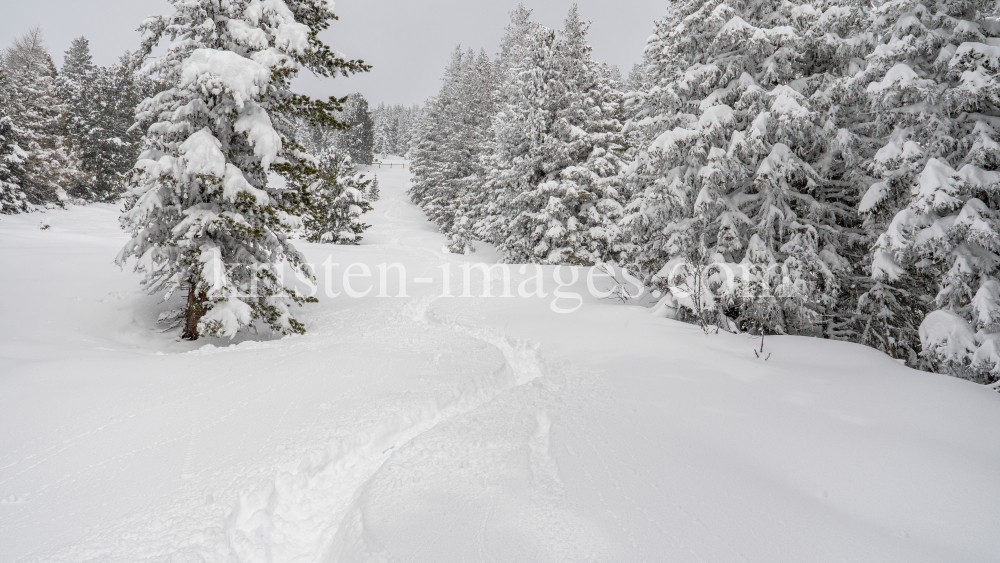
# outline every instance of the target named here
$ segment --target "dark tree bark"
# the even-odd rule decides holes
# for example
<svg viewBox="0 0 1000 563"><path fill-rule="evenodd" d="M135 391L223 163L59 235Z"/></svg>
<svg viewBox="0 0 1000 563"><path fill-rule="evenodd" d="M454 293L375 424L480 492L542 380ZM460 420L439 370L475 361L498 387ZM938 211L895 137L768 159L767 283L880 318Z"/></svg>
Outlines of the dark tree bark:
<svg viewBox="0 0 1000 563"><path fill-rule="evenodd" d="M205 304L207 297L204 291L198 291L196 282L191 282L189 286L187 306L185 310L185 327L182 335L182 339L192 341L199 339L198 324L206 311Z"/></svg>

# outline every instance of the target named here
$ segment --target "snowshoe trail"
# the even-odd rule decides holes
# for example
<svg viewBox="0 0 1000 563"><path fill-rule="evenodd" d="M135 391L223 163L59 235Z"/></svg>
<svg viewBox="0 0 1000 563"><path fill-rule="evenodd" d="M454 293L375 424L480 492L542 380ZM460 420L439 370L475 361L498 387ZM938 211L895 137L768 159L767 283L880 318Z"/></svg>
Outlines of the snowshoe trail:
<svg viewBox="0 0 1000 563"><path fill-rule="evenodd" d="M272 482L240 495L239 504L226 524L226 536L230 546L242 563L291 563L299 561L315 561L319 555L325 554L324 561L340 561L339 553L358 538L360 496L371 479L392 457L423 435L444 423L472 412L514 388L529 383L543 374L537 355L537 344L509 340L503 334L465 328L453 322L445 326L493 347L505 360L494 372L471 379L467 384L433 400L383 417L375 425L355 432L348 438L337 440L336 444L281 471ZM416 322L429 323L437 322L426 310L433 297L407 303L404 308Z"/></svg>

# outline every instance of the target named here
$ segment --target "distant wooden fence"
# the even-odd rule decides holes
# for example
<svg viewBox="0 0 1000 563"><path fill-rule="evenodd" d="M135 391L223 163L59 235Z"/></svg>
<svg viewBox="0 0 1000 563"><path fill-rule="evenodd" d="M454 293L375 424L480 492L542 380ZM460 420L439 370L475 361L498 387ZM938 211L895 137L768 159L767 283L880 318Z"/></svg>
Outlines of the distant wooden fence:
<svg viewBox="0 0 1000 563"><path fill-rule="evenodd" d="M406 168L406 163L388 163L376 162L371 165L380 168L385 167L389 168L393 168L395 166L399 166L404 169Z"/></svg>

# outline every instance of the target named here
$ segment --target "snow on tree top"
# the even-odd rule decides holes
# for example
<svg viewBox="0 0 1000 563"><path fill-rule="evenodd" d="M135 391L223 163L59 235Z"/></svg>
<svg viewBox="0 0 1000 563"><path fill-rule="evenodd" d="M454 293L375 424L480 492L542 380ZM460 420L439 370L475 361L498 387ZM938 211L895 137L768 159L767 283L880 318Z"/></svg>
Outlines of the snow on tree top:
<svg viewBox="0 0 1000 563"><path fill-rule="evenodd" d="M919 144L913 141L905 141L902 145L897 141L892 141L877 151L874 157L875 162L884 165L901 158L904 159L916 158L922 155L923 152Z"/></svg>
<svg viewBox="0 0 1000 563"><path fill-rule="evenodd" d="M1000 281L994 278L988 278L981 286L972 300L973 307L977 314L978 320L983 324L989 324L993 322L992 313L1000 309Z"/></svg>
<svg viewBox="0 0 1000 563"><path fill-rule="evenodd" d="M679 128L665 132L656 138L649 147L649 153L658 150L667 152L673 150L677 143L686 141L699 135L698 130Z"/></svg>
<svg viewBox="0 0 1000 563"><path fill-rule="evenodd" d="M735 121L735 115L733 109L727 105L716 105L709 108L705 109L698 121L698 126L703 130L708 130L712 131L732 125Z"/></svg>
<svg viewBox="0 0 1000 563"><path fill-rule="evenodd" d="M234 201L239 193L244 192L250 193L262 204L267 204L268 198L266 192L252 187L237 167L227 163L224 155L221 150L221 142L214 136L209 128L205 127L193 134L181 144L179 148L185 167L184 172L188 174L216 177L222 179L223 197L229 201Z"/></svg>
<svg viewBox="0 0 1000 563"><path fill-rule="evenodd" d="M244 17L254 26L259 26L265 15L270 16L269 22L274 28L275 46L279 49L302 54L309 48L309 27L296 21L294 15L283 0L251 0L244 12ZM328 1L328 10L332 13L332 7Z"/></svg>
<svg viewBox="0 0 1000 563"><path fill-rule="evenodd" d="M301 54L305 53L309 46L308 36L309 30L308 26L294 21L287 23L283 23L278 26L276 33L276 46L280 49Z"/></svg>
<svg viewBox="0 0 1000 563"><path fill-rule="evenodd" d="M836 20L849 17L854 9L847 6L831 6L820 16L816 24L819 29L829 28L836 25ZM807 5L810 9L813 7ZM812 13L816 13L813 9ZM793 14L796 12L793 9Z"/></svg>
<svg viewBox="0 0 1000 563"><path fill-rule="evenodd" d="M685 87L692 88L702 82L708 82L708 78L713 77L717 77L721 72L719 67L715 63L703 65L699 64L694 65L684 73L683 78L679 83Z"/></svg>
<svg viewBox="0 0 1000 563"><path fill-rule="evenodd" d="M778 85L769 94L774 97L771 107L772 111L792 119L808 117L810 112L801 106L798 102L799 99L805 100L803 96L787 85Z"/></svg>
<svg viewBox="0 0 1000 563"><path fill-rule="evenodd" d="M871 268L872 270L872 277L877 280L884 281L884 280L895 281L905 274L906 270L898 265L888 252L880 251L874 252ZM884 235L878 240L881 245Z"/></svg>
<svg viewBox="0 0 1000 563"><path fill-rule="evenodd" d="M793 41L799 38L794 29L789 26L777 26L773 28L765 30L760 30L765 32L767 39L773 42L777 40L788 41Z"/></svg>
<svg viewBox="0 0 1000 563"><path fill-rule="evenodd" d="M977 348L975 334L967 321L952 311L942 309L930 312L921 324L919 330L919 336L924 349L936 348L943 345L947 347L946 355L950 357L965 357L971 355Z"/></svg>
<svg viewBox="0 0 1000 563"><path fill-rule="evenodd" d="M770 175L780 176L780 170L786 166L791 161L796 160L789 147L782 143L776 143L767 157L761 161L757 171L758 176L772 176Z"/></svg>
<svg viewBox="0 0 1000 563"><path fill-rule="evenodd" d="M992 81L983 74L978 69L974 71L969 70L962 72L961 79L962 87L965 89L973 92L978 91L989 86Z"/></svg>
<svg viewBox="0 0 1000 563"><path fill-rule="evenodd" d="M810 4L802 4L792 8L791 13L792 17L796 18L812 16L816 16L820 14L820 12Z"/></svg>
<svg viewBox="0 0 1000 563"><path fill-rule="evenodd" d="M917 245L923 245L939 239L945 238L952 230L957 222L957 215L946 215L946 216L934 219L927 227L917 232L912 241ZM928 219L934 217L934 215L922 215L923 223L918 221L917 224L925 224Z"/></svg>
<svg viewBox="0 0 1000 563"><path fill-rule="evenodd" d="M967 164L958 171L959 177L964 181L972 185L980 188L994 186L1000 183L1000 172L986 170L972 164Z"/></svg>
<svg viewBox="0 0 1000 563"><path fill-rule="evenodd" d="M975 352L972 359L972 365L980 366L985 365L990 365L994 366L990 371L995 374L1000 372L1000 333L988 334L980 333L980 338L983 342L981 346Z"/></svg>
<svg viewBox="0 0 1000 563"><path fill-rule="evenodd" d="M958 48L950 63L952 67L956 66L963 63L974 63L972 67L983 65L987 65L993 68L1000 66L1000 46L993 46L978 42L964 42Z"/></svg>
<svg viewBox="0 0 1000 563"><path fill-rule="evenodd" d="M887 72L882 81L871 83L866 90L870 93L878 93L895 86L904 87L912 85L921 86L930 85L934 81L925 80L921 80L915 71L908 65L904 63L897 63Z"/></svg>
<svg viewBox="0 0 1000 563"><path fill-rule="evenodd" d="M256 50L266 50L269 44L268 34L262 29L245 21L236 19L230 19L227 23L227 27L234 40L245 47Z"/></svg>
<svg viewBox="0 0 1000 563"><path fill-rule="evenodd" d="M959 178L958 173L946 162L937 158L930 158L920 175L917 185L914 190L914 200L913 205L915 209L926 212L939 209L954 209L962 202L957 198Z"/></svg>
<svg viewBox="0 0 1000 563"><path fill-rule="evenodd" d="M223 198L234 203L237 197L240 193L248 193L254 197L259 205L267 205L271 202L267 192L253 187L246 179L243 173L239 168L232 164L227 164L225 175L223 179Z"/></svg>
<svg viewBox="0 0 1000 563"><path fill-rule="evenodd" d="M959 34L966 35L970 34L975 35L982 35L979 24L975 22L967 20L962 20L955 26L954 31L955 34Z"/></svg>
<svg viewBox="0 0 1000 563"><path fill-rule="evenodd" d="M989 221L992 214L989 208L984 202L977 198L971 198L964 206L955 220L954 227L965 227L965 238L979 242L986 243L985 246L996 246L990 243L995 237L993 228Z"/></svg>
<svg viewBox="0 0 1000 563"><path fill-rule="evenodd" d="M888 191L888 184L884 181L873 183L866 192L859 204L859 212L863 214L870 211L880 202L884 199Z"/></svg>
<svg viewBox="0 0 1000 563"><path fill-rule="evenodd" d="M242 109L245 102L258 96L270 81L270 70L257 62L230 51L221 51L213 49L196 49L183 64L180 87L182 88L195 85L212 92L226 91L232 96L237 106Z"/></svg>
<svg viewBox="0 0 1000 563"><path fill-rule="evenodd" d="M727 34L735 31L750 30L756 30L757 28L748 23L739 16L734 16L719 30L719 35Z"/></svg>
<svg viewBox="0 0 1000 563"><path fill-rule="evenodd" d="M226 164L225 156L221 151L221 142L214 136L209 128L205 127L189 136L180 146L179 151L186 163L186 171L190 174L220 177L224 176Z"/></svg>
<svg viewBox="0 0 1000 563"><path fill-rule="evenodd" d="M921 35L924 32L926 32L926 28L917 16L913 14L908 14L901 17L897 22L894 30L902 35L909 34Z"/></svg>

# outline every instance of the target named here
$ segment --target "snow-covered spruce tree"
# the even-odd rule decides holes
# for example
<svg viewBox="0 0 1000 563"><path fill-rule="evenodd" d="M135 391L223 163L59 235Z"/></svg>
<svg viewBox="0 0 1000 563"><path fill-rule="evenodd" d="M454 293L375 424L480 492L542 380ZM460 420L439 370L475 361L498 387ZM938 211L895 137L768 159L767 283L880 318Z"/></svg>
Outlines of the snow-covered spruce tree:
<svg viewBox="0 0 1000 563"><path fill-rule="evenodd" d="M851 194L829 178L829 168L836 155L831 142L829 84L847 67L841 32L850 29L853 9L795 2L760 1L749 4L695 0L679 3L658 26L647 44L642 81L646 90L632 97L634 118L625 130L639 144L626 183L635 194L623 223L630 233L631 261L638 270L669 287L682 288L672 299L696 319L705 317L726 327L733 319L745 329L770 333L820 334L835 311L839 289L838 273L849 265L839 252L845 238L854 234ZM691 294L709 293L707 309L693 310ZM692 272L702 272L695 281Z"/></svg>
<svg viewBox="0 0 1000 563"><path fill-rule="evenodd" d="M73 40L69 49L65 52L62 66L55 82L58 95L68 109L68 114L66 118L66 128L69 134L79 137L86 131L84 120L89 108L84 93L85 89L93 79L97 70L93 62L89 47L89 41L82 36Z"/></svg>
<svg viewBox="0 0 1000 563"><path fill-rule="evenodd" d="M86 129L80 148L84 171L89 177L89 198L99 201L112 201L123 195L127 174L139 155L144 132L141 126L135 126L135 108L143 100L154 95L165 87L162 83L136 74L132 71L131 54L127 52L116 65L97 68L94 78L84 90L84 96L91 100L90 108L85 117Z"/></svg>
<svg viewBox="0 0 1000 563"><path fill-rule="evenodd" d="M415 130L421 110L419 105L415 105L410 107L401 107L398 122L398 133L394 153L405 157L409 156L415 134ZM487 62L489 57L486 57Z"/></svg>
<svg viewBox="0 0 1000 563"><path fill-rule="evenodd" d="M482 49L477 56L470 50L465 55L463 72L458 87L460 102L457 107L459 141L461 150L457 153L461 160L456 170L461 176L454 184L455 192L451 200L445 195L428 203L428 213L433 216L450 238L449 250L455 253L466 253L474 251L474 240L489 240L489 234L476 232L477 225L496 202L489 200L489 192L483 188L487 181L487 169L484 165L493 149L491 133L491 124L496 112L497 102L498 78L495 65Z"/></svg>
<svg viewBox="0 0 1000 563"><path fill-rule="evenodd" d="M430 103L434 105L433 121L427 121L424 127L433 128L428 139L436 142L418 144L414 151L414 166L415 182L411 194L415 195L426 189L418 201L428 216L451 239L450 250L456 254L474 251L472 229L476 216L476 208L482 195L483 171L481 163L484 152L489 149L486 143L490 121L493 115L495 82L493 66L485 52L462 51L456 47L441 93ZM433 168L428 175L428 157Z"/></svg>
<svg viewBox="0 0 1000 563"><path fill-rule="evenodd" d="M162 89L162 85L148 78L135 76L131 69L130 53L123 55L118 64L107 67L96 67L92 64L86 38L77 38L66 54L63 67L57 79L57 89L64 104L70 108L67 121L67 130L81 159L79 182L70 193L91 201L112 201L123 193L125 176L137 159L142 135L140 128L131 126L135 123L135 108L140 101Z"/></svg>
<svg viewBox="0 0 1000 563"><path fill-rule="evenodd" d="M374 133L374 151L376 154L383 155L395 154L395 150L397 146L399 132L396 106L391 106L381 103L373 113Z"/></svg>
<svg viewBox="0 0 1000 563"><path fill-rule="evenodd" d="M355 163L370 165L374 159L373 151L374 143L374 124L368 108L368 102L359 92L349 95L344 105L344 111L341 120L348 124L349 128L339 133L336 143L339 149L347 152Z"/></svg>
<svg viewBox="0 0 1000 563"><path fill-rule="evenodd" d="M11 117L5 114L9 106L6 100L6 75L0 67L0 214L11 214L25 212L30 210L26 195L20 185L23 180L23 165L26 155L18 144L14 134L14 126Z"/></svg>
<svg viewBox="0 0 1000 563"><path fill-rule="evenodd" d="M416 127L420 112L420 106L405 107L401 105L395 105L391 106L381 103L372 113L375 124L375 150L376 154L405 156L409 153L416 131Z"/></svg>
<svg viewBox="0 0 1000 563"><path fill-rule="evenodd" d="M82 97L85 84L91 80L96 70L89 47L89 40L82 36L73 40L70 47L65 53L62 67L56 81L57 87L61 95L65 94L66 98L78 98ZM78 102L81 100L73 100L66 103ZM77 109L71 105L71 111ZM72 122L74 118L70 117L68 121ZM68 127L72 127L71 123Z"/></svg>
<svg viewBox="0 0 1000 563"><path fill-rule="evenodd" d="M171 294L182 289L188 296L179 312L185 340L207 335L228 336L259 321L282 333L302 333L305 327L291 316L289 305L309 300L281 282L283 263L305 275L312 275L302 257L288 241L287 230L301 227L300 213L308 206L300 189L278 187L268 177L273 172L291 179L304 164L287 131L275 126L272 116L282 117L282 123L301 115L316 123L337 124L338 100L318 101L290 92L289 83L303 67L322 77L368 70L360 61L348 61L321 42L318 36L335 16L327 0L197 0L172 0L175 12L146 20L140 28L145 35L136 60L147 58L165 37L173 42L143 70L166 81L172 86L139 104L137 118L149 125L145 140L149 147L136 163L122 224L132 237L117 257L119 265L134 257L147 289Z"/></svg>
<svg viewBox="0 0 1000 563"><path fill-rule="evenodd" d="M41 29L36 27L14 40L13 44L4 51L2 63L7 76L7 112L13 123L14 133L20 147L26 154L21 188L32 203L39 204L62 201L66 196L66 191L76 185L79 174L79 159L67 134L66 126L68 110L59 98L55 84L56 70L44 44Z"/></svg>
<svg viewBox="0 0 1000 563"><path fill-rule="evenodd" d="M371 202L378 200L378 178L367 178L362 174L355 174L353 161L348 153L331 150L319 154L315 163L303 168L301 176L295 178L296 182L307 195L303 200L305 204L302 218L306 239L312 242L344 244L360 244L363 232L371 226L362 222L362 215L372 209Z"/></svg>
<svg viewBox="0 0 1000 563"><path fill-rule="evenodd" d="M613 183L621 168L621 107L620 84L612 79L609 69L591 59L586 39L588 25L580 20L574 4L559 37L550 30L539 27L525 40L522 57L513 67L514 78L503 93L504 100L494 121L497 179L507 224L497 240L508 262L591 264L619 258L617 221L622 217L622 197Z"/></svg>
<svg viewBox="0 0 1000 563"><path fill-rule="evenodd" d="M490 107L487 114L489 129L478 150L478 165L481 183L467 193L465 216L471 218L471 231L475 238L497 244L506 237L508 219L504 212L506 198L510 196L501 174L502 167L507 165L500 158L495 119L502 105L510 94L509 86L515 81L527 55L529 45L535 42L534 35L552 32L531 19L532 10L521 4L509 13L510 21L501 40L498 53L491 70L493 94L490 99Z"/></svg>
<svg viewBox="0 0 1000 563"><path fill-rule="evenodd" d="M876 284L866 297L868 305L881 317L874 334L885 339L883 347L911 346L905 339L924 307L934 309L920 322L919 335L926 367L984 383L1000 379L1000 201L1000 109L1000 27L994 4L976 1L928 3L914 0L891 0L880 5L869 13L869 36L874 44L866 65L845 87L865 97L869 107L868 138L877 141L877 149L866 164L875 179L858 207L867 218L867 226L878 234L870 267Z"/></svg>
<svg viewBox="0 0 1000 563"><path fill-rule="evenodd" d="M427 101L426 110L418 127L411 163L412 177L411 186L408 192L412 201L421 207L426 198L439 184L444 160L440 145L448 138L444 129L448 123L443 111L442 99L447 90L449 75L455 64L455 57L453 52L451 63L446 68L442 87L437 96L431 98ZM386 145L381 139L381 135L377 133L376 140L377 150L383 150ZM376 122L377 128L380 120Z"/></svg>
<svg viewBox="0 0 1000 563"><path fill-rule="evenodd" d="M492 67L484 52L477 56L470 50L464 52L457 46L446 70L442 88L437 96L429 101L421 122L417 141L412 151L413 184L410 191L411 197L452 241L450 250L461 253L473 250L471 241L464 230L457 236L454 227L456 215L465 204L466 186L479 184L475 179L479 170L480 152L483 147L481 141L490 119Z"/></svg>
<svg viewBox="0 0 1000 563"><path fill-rule="evenodd" d="M453 170L453 164L457 159L453 142L456 123L453 107L458 101L457 84L463 69L463 54L460 47L456 47L452 54L451 60L445 70L442 87L437 96L428 100L427 109L419 130L417 143L414 149L412 166L413 180L409 193L413 201L422 207L439 192L454 193L449 185L459 177ZM389 118L387 108L382 108L379 117L378 145L381 150L388 150L390 142L388 130Z"/></svg>
<svg viewBox="0 0 1000 563"><path fill-rule="evenodd" d="M30 211L27 198L19 184L23 174L22 170L25 154L16 143L13 137L13 123L10 117L3 115L0 110L0 214L12 214Z"/></svg>
<svg viewBox="0 0 1000 563"><path fill-rule="evenodd" d="M315 124L308 119L300 116L291 119L288 127L294 131L296 143L300 145L308 154L318 155L324 152L337 150L340 133L346 125L334 126Z"/></svg>
<svg viewBox="0 0 1000 563"><path fill-rule="evenodd" d="M93 63L88 40L82 36L73 40L69 49L65 52L62 66L55 80L56 91L60 101L66 109L65 130L74 148L81 156L81 172L77 177L77 185L64 187L72 194L87 197L92 195L91 191L94 181L92 171L88 170L88 163L92 161L92 148L88 146L92 110L99 102L90 97L93 93L93 82L98 71Z"/></svg>

